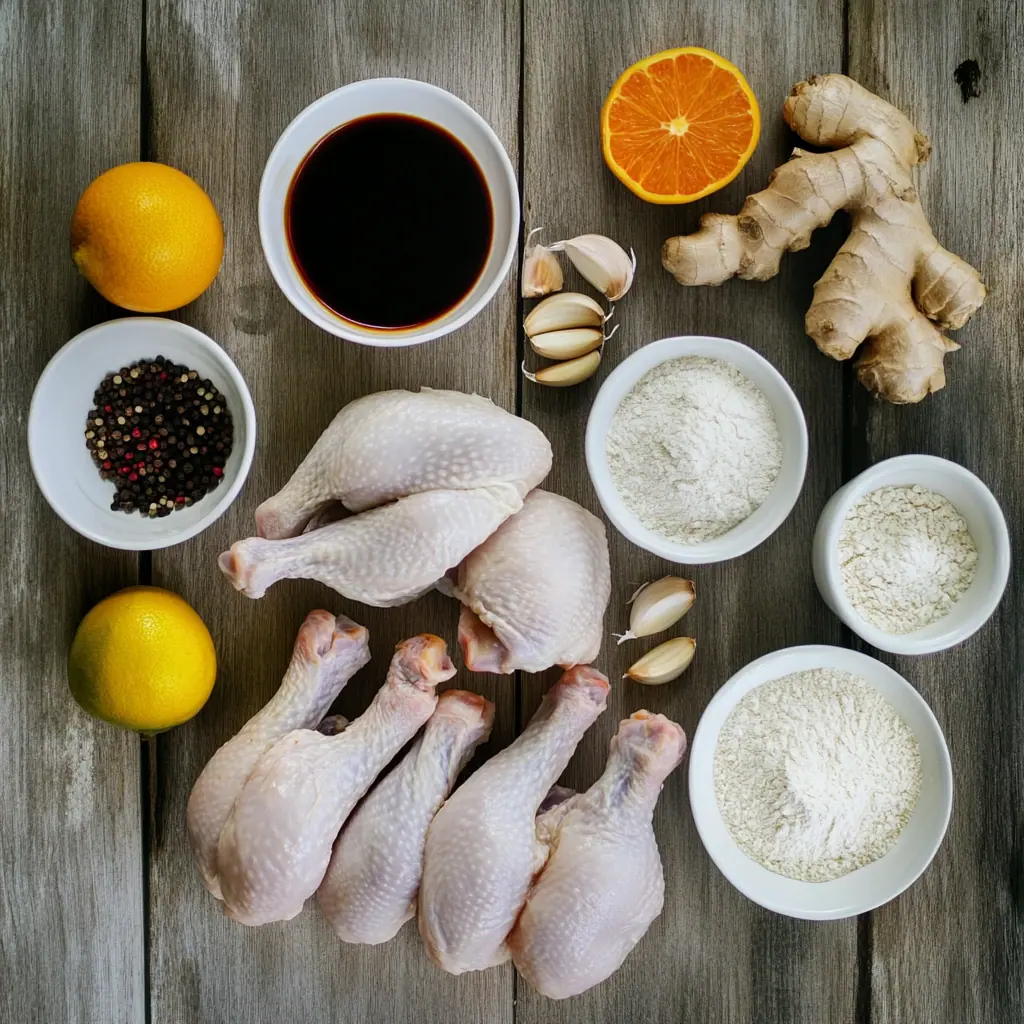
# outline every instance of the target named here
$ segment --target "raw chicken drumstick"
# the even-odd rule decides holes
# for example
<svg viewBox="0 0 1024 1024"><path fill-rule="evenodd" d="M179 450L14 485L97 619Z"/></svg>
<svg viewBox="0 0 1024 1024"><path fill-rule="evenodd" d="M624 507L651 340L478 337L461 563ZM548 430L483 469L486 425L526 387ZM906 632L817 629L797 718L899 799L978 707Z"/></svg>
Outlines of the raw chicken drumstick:
<svg viewBox="0 0 1024 1024"><path fill-rule="evenodd" d="M598 656L603 633L603 618L610 594L610 568L605 528L600 520L569 499L538 489L527 495L522 510L508 520L461 564L454 593L464 603L459 622L459 641L469 670L508 673L519 669L536 673L556 664L564 666L591 662Z"/></svg>
<svg viewBox="0 0 1024 1024"><path fill-rule="evenodd" d="M571 797L538 819L538 833L551 844L552 853L529 896L508 942L516 968L542 995L558 999L578 994L611 976L662 910L664 891L663 869L652 825L653 810L666 776L680 763L687 744L682 728L662 716L640 711L623 721L612 741L608 764L601 778L583 794Z"/></svg>
<svg viewBox="0 0 1024 1024"><path fill-rule="evenodd" d="M548 850L537 839L535 819L539 807L567 764L582 735L604 709L609 686L606 677L593 668L578 666L566 672L547 694L525 731L508 747L489 760L460 787L438 812L427 834L419 902L419 927L431 960L451 974L488 968L509 959L506 941L524 902L533 879L543 865Z"/></svg>
<svg viewBox="0 0 1024 1024"><path fill-rule="evenodd" d="M398 390L369 395L347 404L329 425L283 489L259 506L256 513L258 534L273 539L296 536L316 514L333 501L341 501L350 511L361 512L405 496L431 490L467 490L502 483L512 484L521 499L549 473L552 459L550 443L536 426L505 411L481 396L424 388L417 393Z"/></svg>
<svg viewBox="0 0 1024 1024"><path fill-rule="evenodd" d="M425 729L400 763L372 789L342 829L317 897L321 910L340 938L346 942L376 944L392 938L415 913L416 897L421 878L424 842L429 825L478 745L489 737L494 715L494 705L481 696L460 689L443 692Z"/></svg>
<svg viewBox="0 0 1024 1024"><path fill-rule="evenodd" d="M309 613L298 632L291 663L275 696L230 739L215 752L194 785L187 807L188 838L205 886L216 897L221 898L216 859L218 839L238 794L263 754L280 738L292 730L315 727L349 679L370 660L367 630L346 617L319 610Z"/></svg>
<svg viewBox="0 0 1024 1024"><path fill-rule="evenodd" d="M408 602L422 595L523 505L517 489L512 484L500 484L468 490L432 490L402 498L393 504L336 522L291 539L269 540L256 537L239 541L219 557L219 566L236 588L252 598L262 597L268 587L282 579L299 578L316 579L350 599L378 607L388 607Z"/></svg>
<svg viewBox="0 0 1024 1024"><path fill-rule="evenodd" d="M320 884L328 865L334 841L343 823L378 774L429 718L437 702L435 686L456 674L442 639L425 633L398 644L386 681L366 711L337 735L329 736L310 730L294 730L283 737L260 759L239 795L220 834L216 860L227 914L242 923L254 925L293 918Z"/></svg>

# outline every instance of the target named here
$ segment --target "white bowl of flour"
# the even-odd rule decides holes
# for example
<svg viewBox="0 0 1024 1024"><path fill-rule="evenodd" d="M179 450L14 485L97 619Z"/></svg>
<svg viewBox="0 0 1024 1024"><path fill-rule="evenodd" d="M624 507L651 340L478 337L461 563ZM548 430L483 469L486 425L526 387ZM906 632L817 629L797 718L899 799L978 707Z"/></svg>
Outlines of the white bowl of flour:
<svg viewBox="0 0 1024 1024"><path fill-rule="evenodd" d="M806 424L798 400L781 374L757 352L738 342L714 337L692 336L663 339L646 345L619 364L599 390L589 415L585 445L588 470L603 510L619 532L635 544L675 563L704 564L727 560L746 553L770 536L789 515L802 489L808 448Z"/></svg>
<svg viewBox="0 0 1024 1024"><path fill-rule="evenodd" d="M896 457L874 465L839 489L822 510L812 545L815 582L825 602L847 626L874 647L894 653L920 655L947 649L974 634L994 612L1007 585L1010 563L1010 544L1005 518L994 496L980 479L960 465L938 457L914 454Z"/></svg>
<svg viewBox="0 0 1024 1024"><path fill-rule="evenodd" d="M748 898L776 913L809 920L829 920L857 916L890 901L911 885L929 865L944 837L951 813L953 785L948 749L940 727L924 699L902 676L873 658L842 648L811 644L777 651L748 664L719 690L703 713L693 738L689 769L689 792L694 821L708 853L727 879Z"/></svg>

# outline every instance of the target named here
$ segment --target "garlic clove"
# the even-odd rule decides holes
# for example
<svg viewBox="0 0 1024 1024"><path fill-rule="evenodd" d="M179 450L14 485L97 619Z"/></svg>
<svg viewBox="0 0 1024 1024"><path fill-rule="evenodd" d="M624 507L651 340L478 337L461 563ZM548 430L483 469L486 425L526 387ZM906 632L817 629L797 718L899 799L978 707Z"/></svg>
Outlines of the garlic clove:
<svg viewBox="0 0 1024 1024"><path fill-rule="evenodd" d="M550 249L538 243L532 243L533 237L543 229L535 228L528 234L524 250L521 293L524 298L540 297L561 290L563 283L563 273L557 258Z"/></svg>
<svg viewBox="0 0 1024 1024"><path fill-rule="evenodd" d="M678 637L665 642L645 654L628 669L623 678L628 678L645 685L660 685L673 681L681 675L693 660L696 646L695 639L688 637Z"/></svg>
<svg viewBox="0 0 1024 1024"><path fill-rule="evenodd" d="M532 382L554 387L567 387L583 382L595 373L600 363L601 355L600 350L594 350L580 357L548 366L534 373L527 371L524 364L522 369L525 377Z"/></svg>
<svg viewBox="0 0 1024 1024"><path fill-rule="evenodd" d="M626 294L632 284L636 265L635 253L631 250L629 254L613 240L602 235L588 234L555 243L548 247L552 251L564 251L575 267L586 280L611 301L616 301Z"/></svg>
<svg viewBox="0 0 1024 1024"><path fill-rule="evenodd" d="M695 586L693 581L673 576L667 576L659 580L641 587L629 601L632 605L628 631L622 635L616 634L619 644L631 639L649 636L669 628L682 618L695 603Z"/></svg>
<svg viewBox="0 0 1024 1024"><path fill-rule="evenodd" d="M584 294L572 292L562 292L544 299L536 305L524 321L524 327L528 336L566 329L589 327L600 327L611 315L611 310L607 315L596 300Z"/></svg>
<svg viewBox="0 0 1024 1024"><path fill-rule="evenodd" d="M586 354L600 346L605 339L602 331L596 328L575 328L548 332L530 337L530 345L537 354L546 358L558 360L572 359Z"/></svg>

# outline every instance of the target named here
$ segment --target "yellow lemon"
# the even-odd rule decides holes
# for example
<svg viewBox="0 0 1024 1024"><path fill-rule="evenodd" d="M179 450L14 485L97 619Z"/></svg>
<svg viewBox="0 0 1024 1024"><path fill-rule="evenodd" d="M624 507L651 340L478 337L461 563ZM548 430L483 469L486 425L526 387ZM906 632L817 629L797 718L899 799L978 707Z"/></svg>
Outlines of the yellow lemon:
<svg viewBox="0 0 1024 1024"><path fill-rule="evenodd" d="M127 588L106 598L90 610L78 627L68 656L68 677L72 695L87 712L108 722L144 733L159 732L189 720L201 709L209 697L216 677L216 655L212 639L200 616L181 597L161 588L143 586Z"/></svg>
<svg viewBox="0 0 1024 1024"><path fill-rule="evenodd" d="M225 242L220 218L208 194L192 179L169 165L153 162L136 162L119 165L98 176L83 192L72 217L70 237L72 256L80 271L108 301L130 310L151 313L174 310L194 300L212 283L221 265Z"/></svg>

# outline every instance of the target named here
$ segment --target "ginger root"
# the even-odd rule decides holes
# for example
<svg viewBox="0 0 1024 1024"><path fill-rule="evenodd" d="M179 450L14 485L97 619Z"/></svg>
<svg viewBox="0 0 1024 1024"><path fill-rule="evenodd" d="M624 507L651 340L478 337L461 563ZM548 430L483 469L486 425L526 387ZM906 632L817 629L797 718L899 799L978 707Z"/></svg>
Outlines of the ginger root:
<svg viewBox="0 0 1024 1024"><path fill-rule="evenodd" d="M838 210L848 210L852 219L850 235L814 288L814 298L805 318L806 331L821 351L838 360L848 359L860 348L856 366L858 379L877 396L898 403L916 402L945 385L943 354L959 347L939 330L960 328L983 302L987 291L976 270L937 243L919 202L912 168L929 157L930 143L899 110L845 76L829 73L797 84L784 104L783 115L790 127L810 145L835 148L832 152L812 153L796 148L790 161L774 170L766 190L748 197L739 215L705 214L697 234L668 238L662 250L663 265L684 285L719 284L732 277L766 281L778 272L782 253L807 248L813 230L827 224Z"/></svg>

